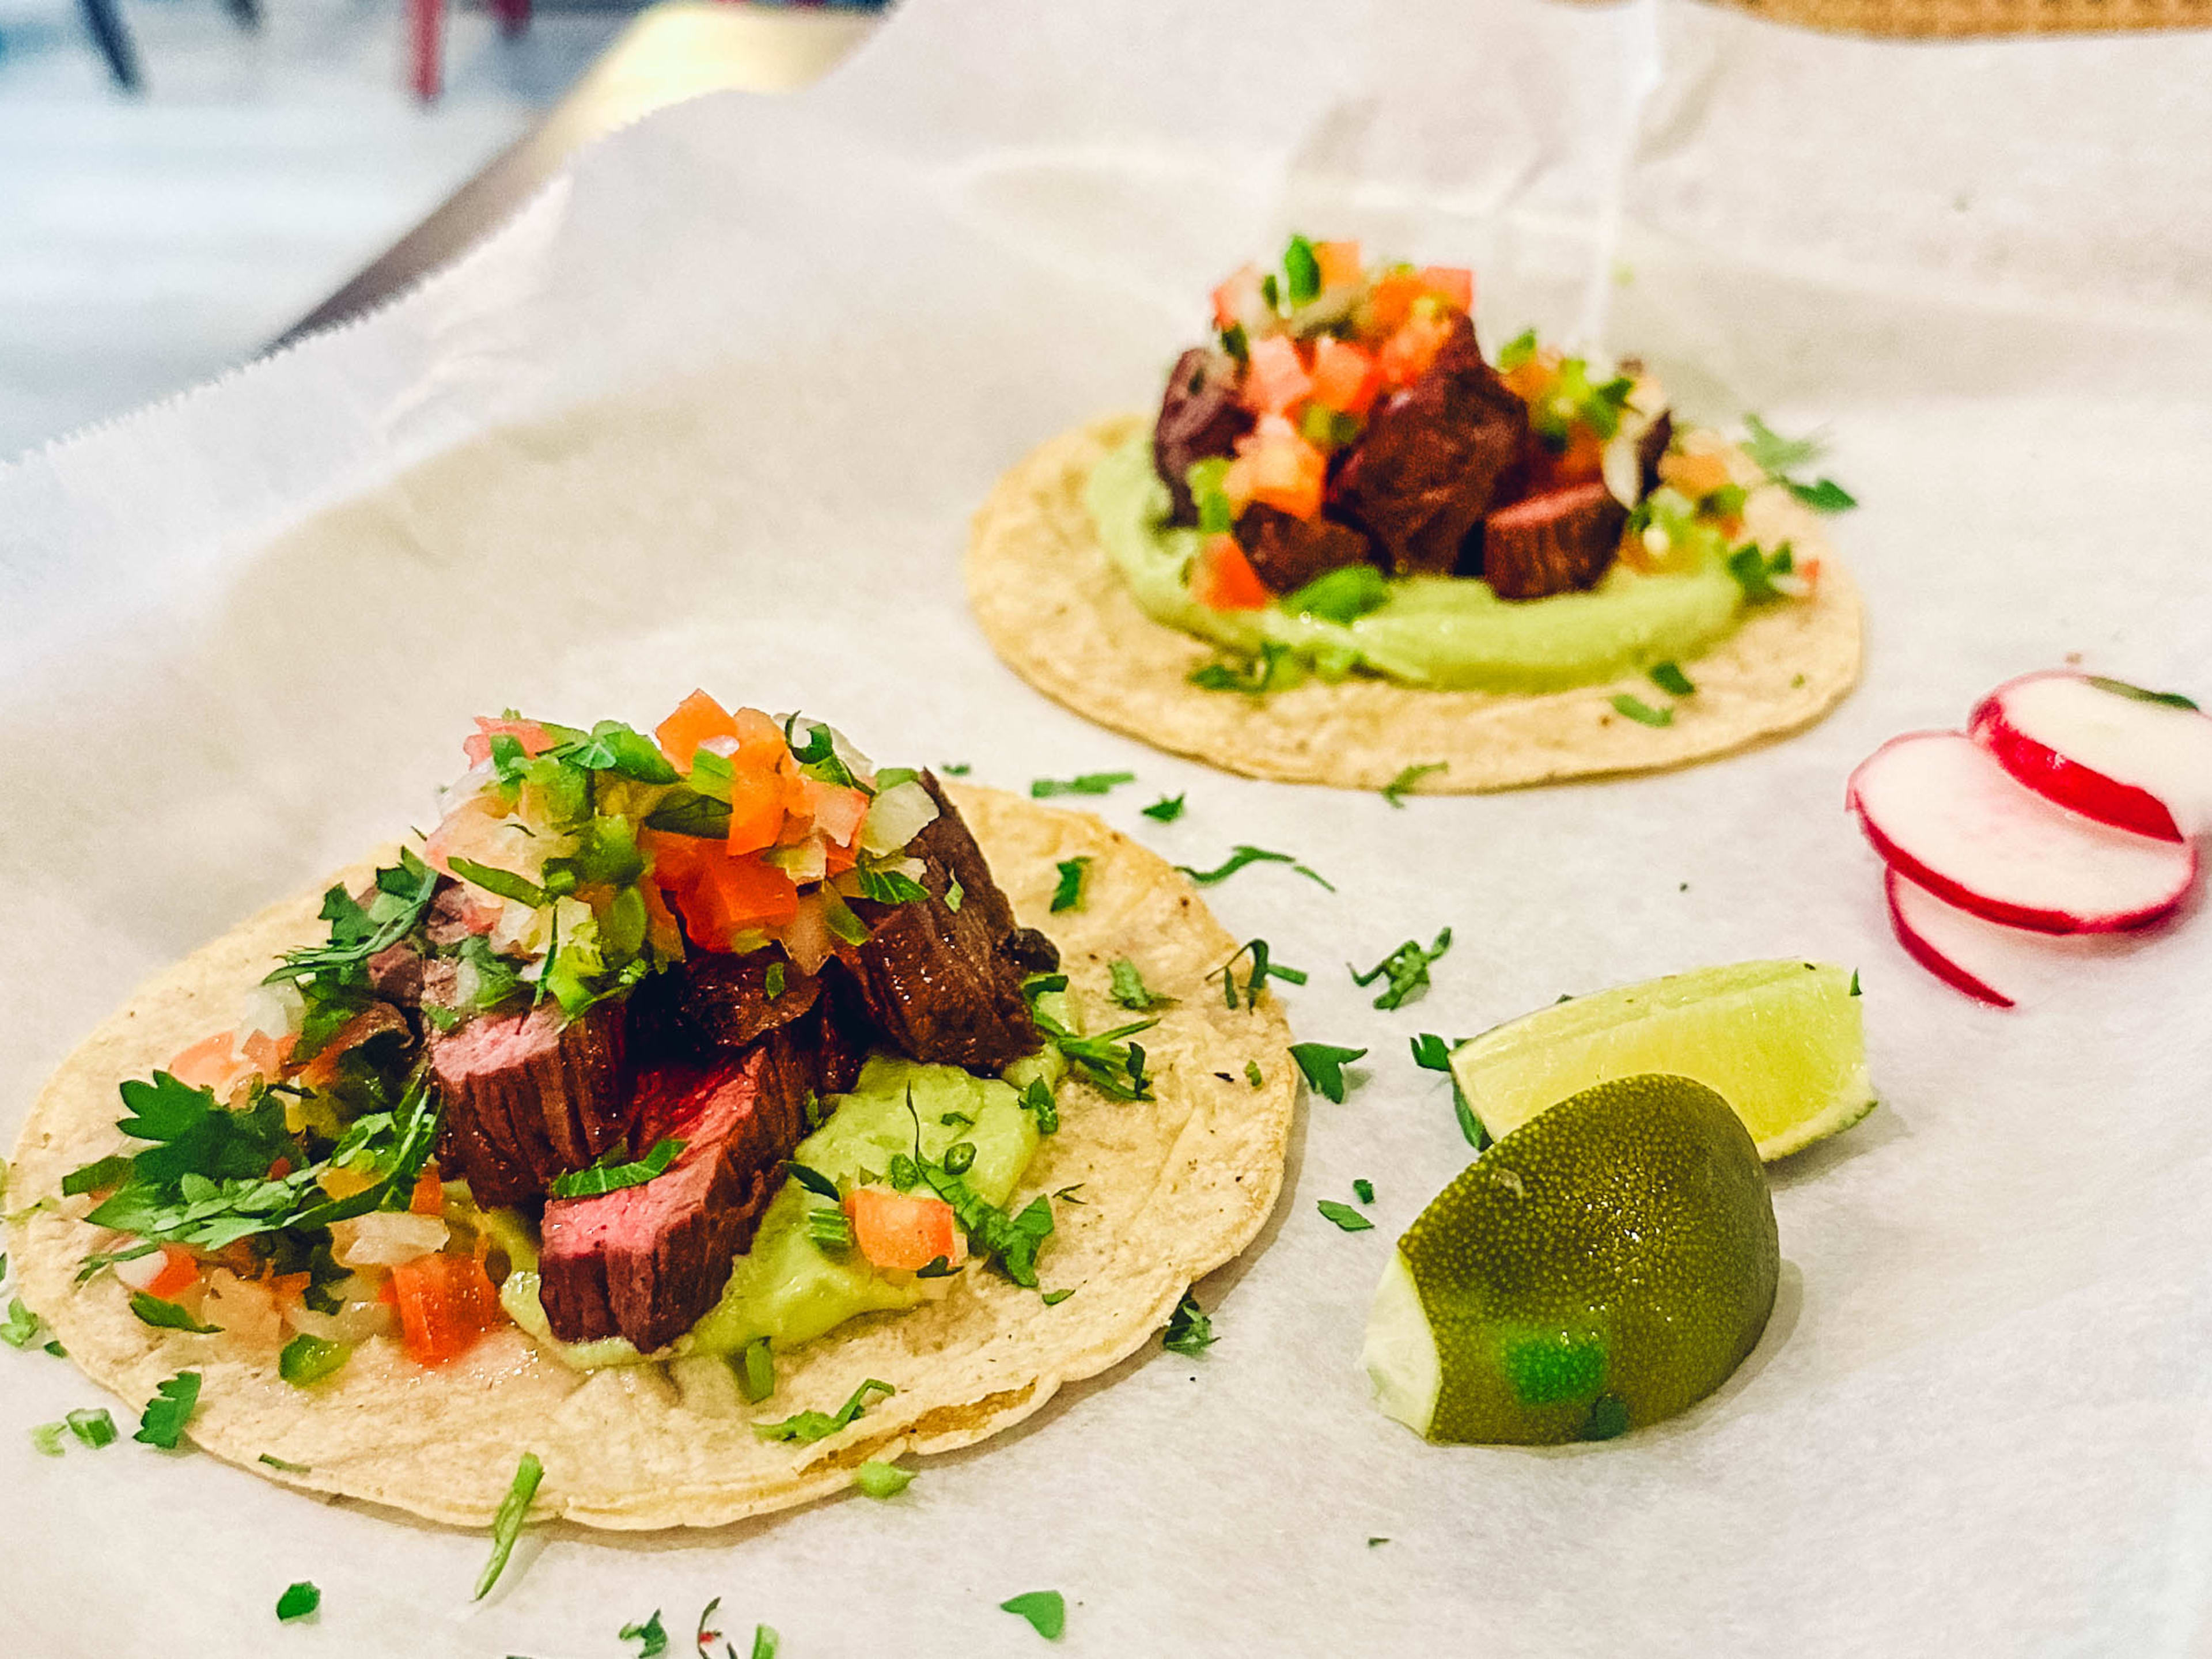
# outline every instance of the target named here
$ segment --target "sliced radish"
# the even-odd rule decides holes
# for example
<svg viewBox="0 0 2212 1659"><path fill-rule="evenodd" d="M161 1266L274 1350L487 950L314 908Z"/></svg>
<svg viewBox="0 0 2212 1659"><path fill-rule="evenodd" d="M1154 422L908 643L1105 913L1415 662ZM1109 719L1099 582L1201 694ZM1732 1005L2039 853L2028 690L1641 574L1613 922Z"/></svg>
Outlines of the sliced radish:
<svg viewBox="0 0 2212 1659"><path fill-rule="evenodd" d="M1846 799L1869 839L1888 864L1942 899L1995 921L2048 933L2107 932L2148 925L2179 906L2195 878L2196 856L2188 844L2151 840L2065 811L2015 781L1989 754L1961 732L1921 732L1894 738L1859 766L1850 781Z"/></svg>
<svg viewBox="0 0 2212 1659"><path fill-rule="evenodd" d="M2060 937L2002 926L1948 903L1893 869L1886 872L1886 889L1893 928L1908 954L1938 978L1972 998L2002 1007L2045 1000L2081 967L2126 951L2134 942L2111 934Z"/></svg>
<svg viewBox="0 0 2212 1659"><path fill-rule="evenodd" d="M2075 812L2149 836L2173 842L2212 830L2212 718L2163 696L2065 671L2030 675L1998 688L1975 709L1968 729L2020 782Z"/></svg>

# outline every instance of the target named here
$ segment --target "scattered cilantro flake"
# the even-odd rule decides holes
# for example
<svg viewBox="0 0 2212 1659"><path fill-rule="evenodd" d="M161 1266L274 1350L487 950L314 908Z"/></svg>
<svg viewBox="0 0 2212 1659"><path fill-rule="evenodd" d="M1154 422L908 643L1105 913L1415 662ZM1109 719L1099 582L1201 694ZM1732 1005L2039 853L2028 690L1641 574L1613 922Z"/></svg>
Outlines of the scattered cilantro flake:
<svg viewBox="0 0 2212 1659"><path fill-rule="evenodd" d="M481 1601L495 1586L507 1565L544 1475L543 1465L535 1455L526 1451L521 1456L511 1487L498 1509L491 1528L492 1550L474 1590L473 1600Z"/></svg>
<svg viewBox="0 0 2212 1659"><path fill-rule="evenodd" d="M1057 862L1058 879L1049 908L1052 912L1058 913L1078 908L1082 904L1084 884L1091 857L1085 855Z"/></svg>
<svg viewBox="0 0 2212 1659"><path fill-rule="evenodd" d="M1367 1546L1371 1548L1386 1544L1392 1540L1387 1536L1370 1536L1367 1540Z"/></svg>
<svg viewBox="0 0 2212 1659"><path fill-rule="evenodd" d="M177 1449L185 1428L197 1407L201 1389L201 1374L187 1370L157 1384L155 1395L144 1409L133 1440L164 1449ZM263 1461L282 1468L298 1468L264 1455Z"/></svg>
<svg viewBox="0 0 2212 1659"><path fill-rule="evenodd" d="M311 1466L289 1462L270 1454L261 1454L258 1460L261 1463L282 1472L297 1474L302 1474L311 1472ZM143 1438L143 1433L133 1438Z"/></svg>
<svg viewBox="0 0 2212 1659"><path fill-rule="evenodd" d="M1056 1200L1076 1205L1083 1205L1086 1200L1074 1196L1085 1183L1077 1182L1053 1192L1052 1197Z"/></svg>
<svg viewBox="0 0 2212 1659"><path fill-rule="evenodd" d="M769 1339L763 1337L749 1343L744 1352L739 1374L740 1390L747 1402L757 1403L768 1398L775 1391L775 1377L773 1353Z"/></svg>
<svg viewBox="0 0 2212 1659"><path fill-rule="evenodd" d="M1631 694L1620 693L1613 696L1610 700L1612 707L1622 715L1642 725L1655 727L1666 727L1674 723L1672 708L1655 708Z"/></svg>
<svg viewBox="0 0 2212 1659"><path fill-rule="evenodd" d="M88 1448L98 1449L114 1443L119 1435L109 1410L103 1407L73 1410L65 1414L66 1426L79 1442Z"/></svg>
<svg viewBox="0 0 2212 1659"><path fill-rule="evenodd" d="M129 1303L131 1312L143 1323L159 1328L174 1329L195 1334L216 1334L223 1328L203 1323L179 1304L143 1291L132 1291Z"/></svg>
<svg viewBox="0 0 2212 1659"><path fill-rule="evenodd" d="M807 1191L828 1199L834 1203L842 1202L842 1196L835 1182L826 1176L799 1162L787 1160L785 1166L791 1177Z"/></svg>
<svg viewBox="0 0 2212 1659"><path fill-rule="evenodd" d="M1291 1045L1289 1051L1310 1085L1328 1100L1340 1103L1345 1100L1346 1085L1342 1069L1345 1065L1365 1056L1366 1048L1350 1048L1319 1042L1304 1042Z"/></svg>
<svg viewBox="0 0 2212 1659"><path fill-rule="evenodd" d="M1172 1002L1173 999L1156 994L1147 988L1134 963L1127 957L1115 959L1109 965L1112 998L1121 1006L1136 1012L1145 1012Z"/></svg>
<svg viewBox="0 0 2212 1659"><path fill-rule="evenodd" d="M543 906L550 901L546 890L520 875L458 856L449 860L454 874L460 879L502 898L514 901L535 908Z"/></svg>
<svg viewBox="0 0 2212 1659"><path fill-rule="evenodd" d="M949 878L947 890L943 900L948 910L956 914L960 910L964 901L964 888L956 875Z"/></svg>
<svg viewBox="0 0 2212 1659"><path fill-rule="evenodd" d="M1354 983L1364 988L1381 977L1386 980L1385 988L1376 998L1372 1006L1379 1010L1395 1010L1417 991L1425 989L1431 982L1429 967L1449 950L1453 935L1448 927L1441 931L1431 946L1425 951L1415 939L1405 941L1366 973L1349 969Z"/></svg>
<svg viewBox="0 0 2212 1659"><path fill-rule="evenodd" d="M823 908L825 924L832 933L848 945L858 945L866 944L870 937L867 927L854 912L825 887L823 890L827 896Z"/></svg>
<svg viewBox="0 0 2212 1659"><path fill-rule="evenodd" d="M1163 1348L1189 1357L1199 1357L1217 1340L1213 1334L1210 1316L1203 1310L1193 1293L1186 1292L1171 1315L1163 1334Z"/></svg>
<svg viewBox="0 0 2212 1659"><path fill-rule="evenodd" d="M1244 1073L1249 1085L1255 1088L1261 1087L1265 1079L1257 1060L1249 1060L1245 1064Z"/></svg>
<svg viewBox="0 0 2212 1659"><path fill-rule="evenodd" d="M872 1378L863 1382L835 1415L809 1409L777 1422L753 1424L754 1433L763 1440L810 1444L841 1431L864 1413L868 1405L878 1396L889 1397L896 1392L891 1385Z"/></svg>
<svg viewBox="0 0 2212 1659"><path fill-rule="evenodd" d="M282 1593L276 1605L276 1613L280 1622L295 1622L314 1614L319 1607L321 1598L319 1589L311 1582L302 1581L291 1584Z"/></svg>
<svg viewBox="0 0 2212 1659"><path fill-rule="evenodd" d="M958 777L969 775L972 770L972 764L965 763L947 763L939 769L947 775Z"/></svg>
<svg viewBox="0 0 2212 1659"><path fill-rule="evenodd" d="M763 1624L757 1624L749 1659L776 1659L780 1646L780 1635L775 1629Z"/></svg>
<svg viewBox="0 0 2212 1659"><path fill-rule="evenodd" d="M1413 1062L1421 1068L1443 1073L1450 1079L1455 1116L1467 1143L1479 1152L1491 1144L1489 1135L1466 1097L1449 1061L1452 1045L1436 1034L1424 1032L1411 1041Z"/></svg>
<svg viewBox="0 0 2212 1659"><path fill-rule="evenodd" d="M1031 781L1030 793L1032 799L1044 799L1062 795L1103 796L1117 787L1135 781L1135 774L1129 772L1082 774L1067 780L1038 779Z"/></svg>
<svg viewBox="0 0 2212 1659"><path fill-rule="evenodd" d="M58 1339L43 1344L42 1351L54 1358L67 1358L67 1351L64 1346Z"/></svg>
<svg viewBox="0 0 2212 1659"><path fill-rule="evenodd" d="M1782 437L1767 426L1758 415L1747 413L1743 420L1747 434L1742 447L1753 463L1771 477L1780 477L1794 468L1819 458L1822 446L1814 439L1788 440Z"/></svg>
<svg viewBox="0 0 2212 1659"><path fill-rule="evenodd" d="M1449 770L1447 763L1408 765L1381 790L1382 797L1393 806L1403 809L1403 795L1413 792L1421 778L1432 773L1441 773Z"/></svg>
<svg viewBox="0 0 2212 1659"><path fill-rule="evenodd" d="M1060 1127L1057 1101L1050 1086L1040 1077L1030 1079L1020 1099L1019 1105L1033 1115L1040 1136L1055 1133ZM972 1127L972 1120L963 1120L963 1127ZM946 1120L959 1115L945 1114Z"/></svg>
<svg viewBox="0 0 2212 1659"><path fill-rule="evenodd" d="M1344 1231L1352 1232L1371 1230L1374 1224L1370 1219L1354 1208L1333 1200L1323 1199L1318 1201L1317 1206L1321 1214Z"/></svg>
<svg viewBox="0 0 2212 1659"><path fill-rule="evenodd" d="M1232 1011L1239 1006L1234 968L1239 959L1249 956L1251 965L1243 989L1246 1007L1255 1010L1257 996L1272 976L1301 986L1308 982L1307 972L1273 962L1269 943L1256 938L1240 948L1217 972L1223 976L1224 1005Z"/></svg>
<svg viewBox="0 0 2212 1659"><path fill-rule="evenodd" d="M1862 992L1859 971L1855 969L1851 978L1848 995L1854 997L1862 996Z"/></svg>
<svg viewBox="0 0 2212 1659"><path fill-rule="evenodd" d="M1185 809L1185 794L1180 793L1173 797L1164 797L1141 810L1143 815L1158 822L1167 823L1174 821L1182 816Z"/></svg>
<svg viewBox="0 0 2212 1659"><path fill-rule="evenodd" d="M684 1150L687 1143L678 1138L662 1139L641 1160L629 1161L627 1149L618 1145L597 1162L582 1170L565 1173L555 1178L548 1190L550 1196L558 1199L593 1196L645 1184L662 1175Z"/></svg>
<svg viewBox="0 0 2212 1659"><path fill-rule="evenodd" d="M1364 1178L1358 1178L1353 1181L1352 1184L1356 1197L1362 1205L1371 1205L1374 1201L1374 1188L1370 1181Z"/></svg>
<svg viewBox="0 0 2212 1659"><path fill-rule="evenodd" d="M1786 543L1770 556L1754 544L1738 548L1728 556L1727 568L1742 590L1747 604L1762 604L1785 597L1771 579L1778 574L1790 574L1794 569L1794 550Z"/></svg>
<svg viewBox="0 0 2212 1659"><path fill-rule="evenodd" d="M1693 695L1697 688L1676 662L1669 660L1656 664L1647 671L1648 676L1659 688L1674 696L1682 697Z"/></svg>
<svg viewBox="0 0 2212 1659"><path fill-rule="evenodd" d="M1809 484L1792 480L1784 480L1785 486L1792 495L1815 512L1831 514L1852 509L1857 506L1856 497L1831 478L1822 477Z"/></svg>
<svg viewBox="0 0 2212 1659"><path fill-rule="evenodd" d="M10 1300L5 1320L0 1322L0 1341L20 1351L33 1345L43 1328L42 1320L30 1310L19 1297Z"/></svg>
<svg viewBox="0 0 2212 1659"><path fill-rule="evenodd" d="M57 1421L34 1425L28 1431L34 1449L44 1456L58 1457L64 1455L62 1437L66 1431L65 1423Z"/></svg>
<svg viewBox="0 0 2212 1659"><path fill-rule="evenodd" d="M2106 692L2138 701L2192 711L2200 712L2199 704L2189 696L2178 692L2153 690L2106 677L2091 675L2085 677L2092 686Z"/></svg>
<svg viewBox="0 0 2212 1659"><path fill-rule="evenodd" d="M295 1387L305 1388L334 1375L349 1358L352 1350L350 1344L319 1338L303 1333L292 1338L281 1351L278 1372L283 1380Z"/></svg>
<svg viewBox="0 0 2212 1659"><path fill-rule="evenodd" d="M1075 1293L1073 1287L1066 1287L1042 1293L1041 1299L1043 1304L1048 1307L1056 1305Z"/></svg>
<svg viewBox="0 0 2212 1659"><path fill-rule="evenodd" d="M658 1659L667 1651L669 1639L662 1622L662 1613L657 1607L647 1620L625 1625L619 1632L619 1639L625 1641L635 1640L641 1644L636 1659Z"/></svg>
<svg viewBox="0 0 2212 1659"><path fill-rule="evenodd" d="M887 1499L902 1492L914 1479L915 1472L885 1461L870 1460L860 1464L855 1471L855 1483L863 1493L873 1499Z"/></svg>
<svg viewBox="0 0 2212 1659"><path fill-rule="evenodd" d="M763 987L768 998L772 1000L781 998L786 988L787 979L785 965L781 961L769 963L763 976Z"/></svg>
<svg viewBox="0 0 2212 1659"><path fill-rule="evenodd" d="M878 903L898 904L925 901L928 896L927 889L909 876L895 870L881 869L862 865L855 870L861 897Z"/></svg>
<svg viewBox="0 0 2212 1659"><path fill-rule="evenodd" d="M710 1626L710 1620L720 1605L720 1598L717 1596L712 1599L702 1610L698 1621L696 1636L696 1650L702 1659L710 1659L709 1644L721 1640L721 1632Z"/></svg>
<svg viewBox="0 0 2212 1659"><path fill-rule="evenodd" d="M1175 866L1201 887L1216 884L1249 865L1261 862L1286 863L1296 872L1334 893L1335 890L1331 883L1304 865L1297 862L1292 854L1239 844L1223 864L1208 872L1185 866Z"/></svg>
<svg viewBox="0 0 2212 1659"><path fill-rule="evenodd" d="M1255 697L1297 684L1302 677L1296 658L1290 647L1273 641L1262 642L1259 657L1219 660L1200 666L1188 676L1188 683L1200 690L1243 693Z"/></svg>
<svg viewBox="0 0 2212 1659"><path fill-rule="evenodd" d="M845 1255L855 1246L855 1237L851 1221L842 1208L814 1206L808 1210L805 1219L809 1238L825 1254L835 1257Z"/></svg>
<svg viewBox="0 0 2212 1659"><path fill-rule="evenodd" d="M1048 1640L1058 1640L1064 1632L1066 1619L1065 1601L1060 1592L1054 1590L1028 1592L1013 1597L1000 1604L1001 1609L1024 1619L1040 1636Z"/></svg>
<svg viewBox="0 0 2212 1659"><path fill-rule="evenodd" d="M1321 273L1317 256L1312 242L1305 235L1294 234L1289 240L1284 258L1287 298L1292 306L1303 305L1317 297L1321 290Z"/></svg>
<svg viewBox="0 0 2212 1659"><path fill-rule="evenodd" d="M1024 994L1030 999L1032 1017L1038 1027L1084 1080L1115 1098L1131 1101L1149 1098L1142 1049L1132 1042L1118 1049L1114 1045L1158 1024L1158 1018L1127 1024L1093 1037L1072 1031L1036 1002L1040 994L1066 988L1065 975L1036 976L1024 983Z"/></svg>

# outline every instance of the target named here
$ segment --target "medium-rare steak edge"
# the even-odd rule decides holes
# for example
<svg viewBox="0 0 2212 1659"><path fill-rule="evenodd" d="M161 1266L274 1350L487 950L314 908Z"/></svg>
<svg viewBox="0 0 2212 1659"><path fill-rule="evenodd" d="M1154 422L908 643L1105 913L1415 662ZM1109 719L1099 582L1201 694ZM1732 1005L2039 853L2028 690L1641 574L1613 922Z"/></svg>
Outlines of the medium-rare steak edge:
<svg viewBox="0 0 2212 1659"><path fill-rule="evenodd" d="M507 1206L542 1194L554 1176L589 1165L622 1137L630 1121L632 1105L626 1042L626 1010L621 1003L601 1003L574 1020L567 1020L557 1005L549 1000L526 1010L481 1015L447 1032L430 1032L427 1045L429 1065L444 1102L443 1159L468 1182L476 1201L485 1206Z"/></svg>

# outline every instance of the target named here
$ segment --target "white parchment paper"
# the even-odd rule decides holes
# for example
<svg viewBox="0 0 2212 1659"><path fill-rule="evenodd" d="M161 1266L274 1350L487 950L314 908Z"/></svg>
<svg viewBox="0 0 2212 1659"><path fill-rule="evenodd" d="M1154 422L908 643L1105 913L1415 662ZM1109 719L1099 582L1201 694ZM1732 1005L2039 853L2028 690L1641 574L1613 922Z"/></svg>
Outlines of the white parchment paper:
<svg viewBox="0 0 2212 1659"><path fill-rule="evenodd" d="M204 1459L127 1445L40 1459L21 1431L96 1394L64 1363L0 1353L0 1654L616 1656L619 1626L662 1607L681 1650L709 1596L739 1650L763 1620L788 1655L1027 1653L1038 1639L995 1603L1032 1588L1067 1595L1069 1652L2181 1655L2205 1650L2212 1522L2209 921L2110 949L2020 1013L1978 1009L1920 974L1887 936L1876 866L1840 810L1849 767L1898 730L1952 724L1997 679L2064 659L2203 694L2212 641L2204 509L2212 437L2212 39L1888 46L1827 39L1691 7L945 0L909 7L843 70L797 98L703 100L605 143L496 240L376 318L0 472L0 842L15 944L0 962L0 1129L11 1132L45 1071L143 974L426 812L470 714L514 703L564 718L652 718L690 686L831 716L885 760L971 761L980 781L1133 769L1103 815L1198 865L1244 840L1295 851L1339 890L1256 867L1211 894L1226 924L1313 975L1288 1000L1301 1036L1370 1048L1346 1103L1309 1102L1278 1223L1200 1291L1221 1339L1200 1361L1150 1351L987 1447L932 1463L895 1503L853 1498L722 1533L611 1540L559 1528L532 1535L489 1602L468 1604L481 1539L285 1493ZM957 572L969 512L1026 447L1102 408L1147 404L1214 279L1293 225L1480 267L1480 323L1492 343L1528 323L1649 358L1695 413L1829 429L1832 470L1866 503L1837 531L1870 607L1867 682L1825 725L1786 743L1676 775L1499 797L1409 802L1233 780L1085 726L1001 671L968 623ZM1353 1364L1369 1292L1396 1234L1465 1158L1441 1079L1409 1064L1414 1032L1462 1035L1573 992L1713 961L1792 953L1859 965L1882 1112L1774 1174L1786 1279L1767 1340L1713 1401L1623 1443L1557 1453L1427 1448L1372 1412ZM1450 924L1456 940L1425 1001L1377 1013L1343 970ZM1313 1208L1372 1179L1377 1229L1346 1236ZM325 1591L316 1624L279 1628L275 1597L302 1577ZM1136 809L1180 791L1190 811L1166 827Z"/></svg>

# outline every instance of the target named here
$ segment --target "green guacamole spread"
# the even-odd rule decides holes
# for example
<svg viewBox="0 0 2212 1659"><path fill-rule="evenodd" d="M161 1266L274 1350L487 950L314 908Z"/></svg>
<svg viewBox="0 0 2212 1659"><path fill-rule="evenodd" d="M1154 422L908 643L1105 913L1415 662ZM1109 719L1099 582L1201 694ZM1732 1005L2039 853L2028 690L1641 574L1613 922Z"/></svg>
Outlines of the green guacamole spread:
<svg viewBox="0 0 2212 1659"><path fill-rule="evenodd" d="M1741 586L1717 560L1686 572L1646 575L1617 564L1593 590L1526 601L1503 601L1479 578L1417 577L1393 581L1384 604L1347 624L1289 611L1279 602L1261 611L1216 611L1194 601L1186 588L1187 572L1204 538L1198 531L1168 526L1169 494L1153 471L1148 432L1102 459L1089 483L1086 501L1108 556L1142 609L1158 621L1249 656L1270 641L1286 647L1307 666L1328 679L1362 669L1407 685L1528 694L1601 683L1659 662L1690 659L1733 629L1743 599Z"/></svg>

